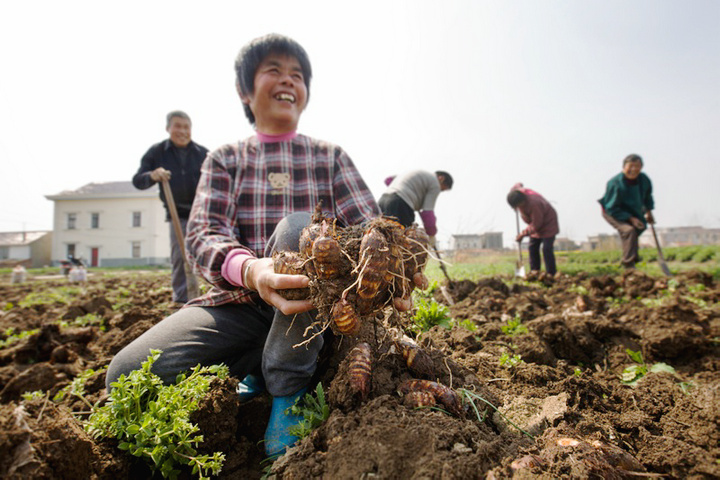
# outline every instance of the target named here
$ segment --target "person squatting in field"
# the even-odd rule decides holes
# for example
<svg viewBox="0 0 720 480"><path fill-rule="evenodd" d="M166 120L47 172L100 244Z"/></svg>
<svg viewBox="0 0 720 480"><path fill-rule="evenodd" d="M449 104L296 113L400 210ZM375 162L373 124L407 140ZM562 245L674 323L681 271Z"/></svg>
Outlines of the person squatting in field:
<svg viewBox="0 0 720 480"><path fill-rule="evenodd" d="M420 170L414 170L395 177L389 177L384 181L388 187L378 200L378 204L384 215L395 217L400 223L406 227L410 226L414 221L416 211L418 211L426 232L430 237L430 246L435 247L435 236L437 232L436 219L434 211L437 198L442 191L450 190L453 185L453 178L448 172L442 171L431 172Z"/></svg>
<svg viewBox="0 0 720 480"><path fill-rule="evenodd" d="M377 203L351 159L339 146L297 133L298 123L308 101L312 73L310 61L303 47L291 39L274 33L254 40L241 49L235 63L237 88L246 116L257 132L245 140L220 147L209 155L203 168L188 225L187 251L194 268L213 286L210 290L143 334L117 354L109 366L107 377L108 389L118 377L140 367L152 348L164 351L152 369L167 383L173 382L176 375L195 366L225 363L235 377L243 379L238 388L242 401L267 390L274 398L264 444L268 456L279 455L298 440L286 430L303 419L285 411L307 391L324 338L318 334L300 348L292 347L306 341L317 329L304 333L314 323L317 312L309 300L285 300L277 290L307 287L308 276L274 274L272 253L278 251L298 251L300 233L311 221L311 214L318 203L336 219L338 226L358 225L380 215Z"/></svg>
<svg viewBox="0 0 720 480"><path fill-rule="evenodd" d="M605 194L599 201L602 207L603 218L618 231L622 245L622 266L626 268L633 268L640 259L638 254L639 246L638 239L640 235L647 227L648 223L654 224L655 220L653 215L654 203L652 192L652 184L648 176L641 172L643 165L643 159L638 154L630 154L623 161L622 172L614 176L607 182Z"/></svg>
<svg viewBox="0 0 720 480"><path fill-rule="evenodd" d="M542 256L544 260L547 275L553 276L557 273L554 251L554 242L559 230L558 218L556 211L542 195L528 188L524 187L522 183L517 183L511 189L507 196L507 201L510 206L518 211L524 222L529 225L517 234L516 241L521 242L524 237L529 236L529 255L531 272L539 273L541 266L540 249L542 245Z"/></svg>

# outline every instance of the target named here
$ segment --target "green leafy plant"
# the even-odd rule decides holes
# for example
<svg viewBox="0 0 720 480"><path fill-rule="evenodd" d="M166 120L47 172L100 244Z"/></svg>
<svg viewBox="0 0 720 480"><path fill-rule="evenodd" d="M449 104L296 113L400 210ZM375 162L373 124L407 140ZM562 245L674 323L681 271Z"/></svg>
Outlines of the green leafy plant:
<svg viewBox="0 0 720 480"><path fill-rule="evenodd" d="M412 319L414 323L410 328L417 333L425 332L434 326L438 325L449 330L452 327L451 322L452 319L449 310L444 306L436 302L432 296L432 292L437 288L437 282L433 282L427 290L423 291L413 291L413 302L416 307L416 312Z"/></svg>
<svg viewBox="0 0 720 480"><path fill-rule="evenodd" d="M656 363L649 367L645 362L642 353L639 351L634 351L630 349L626 349L626 352L631 359L636 363L625 368L620 376L623 383L632 386L634 386L650 372L666 372L675 375L676 371L672 366L661 362Z"/></svg>
<svg viewBox="0 0 720 480"><path fill-rule="evenodd" d="M509 336L513 336L520 335L528 333L528 330L526 326L522 324L522 320L519 315L516 314L514 318L508 319L506 325L501 326L502 332Z"/></svg>
<svg viewBox="0 0 720 480"><path fill-rule="evenodd" d="M587 295L589 292L587 288L581 285L578 285L574 284L567 289L568 292L577 294L582 295Z"/></svg>
<svg viewBox="0 0 720 480"><path fill-rule="evenodd" d="M307 393L290 408L291 414L303 416L303 420L298 424L289 428L287 432L299 438L304 438L321 425L329 416L330 411L325 399L325 394L321 383L318 383L314 395Z"/></svg>
<svg viewBox="0 0 720 480"><path fill-rule="evenodd" d="M476 332L478 328L477 324L471 320L469 319L462 319L464 320L455 321L454 323L459 327L464 328L469 331L472 332Z"/></svg>
<svg viewBox="0 0 720 480"><path fill-rule="evenodd" d="M15 329L11 327L5 331L6 337L4 340L0 340L0 349L5 348L11 345L35 334L39 332L39 329L34 329L22 331L15 333ZM7 335L8 331L11 334Z"/></svg>
<svg viewBox="0 0 720 480"><path fill-rule="evenodd" d="M107 365L97 370L88 369L83 372L74 378L71 383L56 393L53 398L53 402L61 402L68 394L80 398L91 410L95 407L89 402L85 396L85 385L88 379L94 375L107 369Z"/></svg>
<svg viewBox="0 0 720 480"><path fill-rule="evenodd" d="M61 327L74 326L84 327L87 326L98 326L101 331L105 331L104 318L94 313L89 313L82 316L77 317L71 321L60 321L59 323Z"/></svg>
<svg viewBox="0 0 720 480"><path fill-rule="evenodd" d="M508 351L504 351L499 360L501 366L506 366L510 368L514 368L523 363L524 363L521 356L517 354L511 355Z"/></svg>
<svg viewBox="0 0 720 480"><path fill-rule="evenodd" d="M86 425L86 430L96 438L109 437L119 440L119 448L147 461L154 472L159 471L163 477L174 479L179 475L178 465L189 465L192 469L192 474L198 474L200 479L206 479L210 473L217 475L221 470L225 455L217 451L212 455L198 455L196 448L203 440L198 427L189 421L190 414L198 408L198 402L207 394L211 380L216 376L223 379L228 376L228 369L224 364L207 367L196 366L189 374L178 374L175 384L165 386L159 377L151 372L152 364L162 355L160 350L151 350L151 354L139 369L121 377L111 384L112 388L108 402L93 412Z"/></svg>
<svg viewBox="0 0 720 480"><path fill-rule="evenodd" d="M40 390L36 390L36 391L29 392L25 392L21 395L22 399L26 401L30 401L43 398L46 396L46 393Z"/></svg>
<svg viewBox="0 0 720 480"><path fill-rule="evenodd" d="M56 303L63 304L68 304L83 291L82 289L77 287L59 287L52 289L42 290L28 294L25 298L18 303L19 307L28 308L37 305L47 305Z"/></svg>

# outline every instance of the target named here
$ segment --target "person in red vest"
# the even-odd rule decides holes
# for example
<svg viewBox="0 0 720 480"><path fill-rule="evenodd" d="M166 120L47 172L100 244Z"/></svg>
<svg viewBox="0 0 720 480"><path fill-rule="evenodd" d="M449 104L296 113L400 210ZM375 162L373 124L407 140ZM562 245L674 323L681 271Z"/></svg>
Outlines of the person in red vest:
<svg viewBox="0 0 720 480"><path fill-rule="evenodd" d="M559 230L558 218L556 211L542 195L528 188L524 187L522 183L518 183L512 187L506 199L510 206L518 211L524 222L529 225L517 234L516 241L521 242L524 237L530 237L529 246L530 268L532 273L538 274L541 267L540 249L542 245L542 256L544 260L547 275L553 276L557 273L554 251L554 242Z"/></svg>

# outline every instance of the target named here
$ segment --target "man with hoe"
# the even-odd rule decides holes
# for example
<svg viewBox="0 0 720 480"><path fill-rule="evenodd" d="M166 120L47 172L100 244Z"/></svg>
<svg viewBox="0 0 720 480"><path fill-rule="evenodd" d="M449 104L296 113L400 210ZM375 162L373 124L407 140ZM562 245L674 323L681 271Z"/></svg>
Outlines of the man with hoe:
<svg viewBox="0 0 720 480"><path fill-rule="evenodd" d="M631 154L624 158L622 172L611 178L607 183L605 195L598 201L602 207L602 214L606 221L617 230L620 236L622 245L622 257L621 262L624 268L633 268L640 259L638 253L638 237L647 227L647 223L654 224L655 222L652 212L654 205L652 193L652 184L648 176L641 172L643 165L643 159L638 154Z"/></svg>
<svg viewBox="0 0 720 480"><path fill-rule="evenodd" d="M201 166L208 152L206 148L191 140L191 119L184 111L173 111L167 114L166 130L170 134L169 138L152 146L142 158L140 166L132 181L135 187L143 190L163 181L168 181L176 208L183 234L184 234L200 176ZM172 266L172 301L183 304L188 301L188 293L186 273L184 268L185 264L180 243L184 239L178 239L172 224L170 223L171 256ZM166 220L171 221L171 214L162 187L159 194L166 210Z"/></svg>

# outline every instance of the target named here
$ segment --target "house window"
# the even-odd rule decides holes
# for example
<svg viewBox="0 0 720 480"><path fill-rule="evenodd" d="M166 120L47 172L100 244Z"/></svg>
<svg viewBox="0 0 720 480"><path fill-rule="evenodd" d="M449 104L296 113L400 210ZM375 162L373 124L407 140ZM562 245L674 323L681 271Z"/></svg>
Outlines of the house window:
<svg viewBox="0 0 720 480"><path fill-rule="evenodd" d="M9 258L9 254L10 248L9 246L0 246L0 259L7 259Z"/></svg>
<svg viewBox="0 0 720 480"><path fill-rule="evenodd" d="M99 227L99 213L91 213L91 229L98 229Z"/></svg>
<svg viewBox="0 0 720 480"><path fill-rule="evenodd" d="M74 258L76 253L76 244L72 243L71 244L67 244L67 258L71 258L70 257Z"/></svg>
<svg viewBox="0 0 720 480"><path fill-rule="evenodd" d="M132 258L140 258L141 254L141 242L139 241L133 241L131 246L132 250Z"/></svg>
<svg viewBox="0 0 720 480"><path fill-rule="evenodd" d="M132 226L135 227L141 227L141 212L133 212L132 215Z"/></svg>
<svg viewBox="0 0 720 480"><path fill-rule="evenodd" d="M68 230L72 230L76 229L77 214L75 213L68 213L67 216L67 228Z"/></svg>

